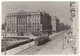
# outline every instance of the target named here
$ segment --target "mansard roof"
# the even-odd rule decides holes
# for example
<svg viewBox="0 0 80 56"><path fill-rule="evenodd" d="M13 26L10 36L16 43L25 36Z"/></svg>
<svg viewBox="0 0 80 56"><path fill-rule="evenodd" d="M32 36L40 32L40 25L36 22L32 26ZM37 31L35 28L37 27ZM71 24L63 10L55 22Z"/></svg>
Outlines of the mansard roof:
<svg viewBox="0 0 80 56"><path fill-rule="evenodd" d="M16 13L8 13L7 16L12 16L23 15L34 14L36 14L34 13L38 14L42 13L44 15L45 14L49 14L44 11L45 10L39 9L41 10L38 9L34 11L32 11L32 10L28 12L24 11L26 10L21 10Z"/></svg>

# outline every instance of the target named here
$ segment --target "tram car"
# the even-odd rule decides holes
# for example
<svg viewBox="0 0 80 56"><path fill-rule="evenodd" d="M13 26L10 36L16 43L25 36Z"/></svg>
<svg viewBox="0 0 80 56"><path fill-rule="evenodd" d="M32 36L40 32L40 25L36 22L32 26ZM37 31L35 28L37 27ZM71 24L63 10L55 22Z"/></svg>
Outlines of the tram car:
<svg viewBox="0 0 80 56"><path fill-rule="evenodd" d="M49 36L47 35L40 35L39 37L35 39L35 45L38 46L44 43L49 41Z"/></svg>

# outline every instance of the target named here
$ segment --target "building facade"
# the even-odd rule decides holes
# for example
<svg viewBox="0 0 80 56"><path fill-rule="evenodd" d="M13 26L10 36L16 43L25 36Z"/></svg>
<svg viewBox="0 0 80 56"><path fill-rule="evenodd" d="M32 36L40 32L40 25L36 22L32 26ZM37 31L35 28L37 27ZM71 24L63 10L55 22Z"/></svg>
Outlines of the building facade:
<svg viewBox="0 0 80 56"><path fill-rule="evenodd" d="M59 24L60 28L59 26L60 31L63 31L64 29L64 23L61 23Z"/></svg>
<svg viewBox="0 0 80 56"><path fill-rule="evenodd" d="M27 12L22 10L16 13L9 13L6 17L6 24L7 32L13 32L11 33L15 32L13 33L17 32L16 33L22 32L27 33L28 31L32 32L33 31L37 31L50 30L52 29L51 22L51 16L47 13L44 11L39 11L41 10L31 12Z"/></svg>
<svg viewBox="0 0 80 56"><path fill-rule="evenodd" d="M59 19L57 17L53 16L51 21L52 25L52 31L57 32L59 31Z"/></svg>

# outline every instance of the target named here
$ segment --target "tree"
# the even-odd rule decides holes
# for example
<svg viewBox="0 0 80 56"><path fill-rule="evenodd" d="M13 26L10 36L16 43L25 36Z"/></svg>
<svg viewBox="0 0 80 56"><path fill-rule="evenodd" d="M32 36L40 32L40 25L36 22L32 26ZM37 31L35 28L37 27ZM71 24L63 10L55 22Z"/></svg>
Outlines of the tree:
<svg viewBox="0 0 80 56"><path fill-rule="evenodd" d="M6 24L4 22L2 25L2 30L6 30L5 29Z"/></svg>
<svg viewBox="0 0 80 56"><path fill-rule="evenodd" d="M22 36L24 36L24 32L20 31L19 35Z"/></svg>

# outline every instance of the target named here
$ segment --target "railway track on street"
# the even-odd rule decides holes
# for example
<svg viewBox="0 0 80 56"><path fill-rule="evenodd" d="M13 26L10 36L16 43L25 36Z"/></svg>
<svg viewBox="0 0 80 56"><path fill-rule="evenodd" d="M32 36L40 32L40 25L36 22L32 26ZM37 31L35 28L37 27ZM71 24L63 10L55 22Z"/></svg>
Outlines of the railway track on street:
<svg viewBox="0 0 80 56"><path fill-rule="evenodd" d="M39 51L44 48L50 43L52 42L53 39L53 41L57 38L62 34L65 32L60 32L60 33L54 36L51 37L53 38L49 41L43 44L42 44L39 46L34 45L29 48L22 51L14 55L33 55Z"/></svg>

